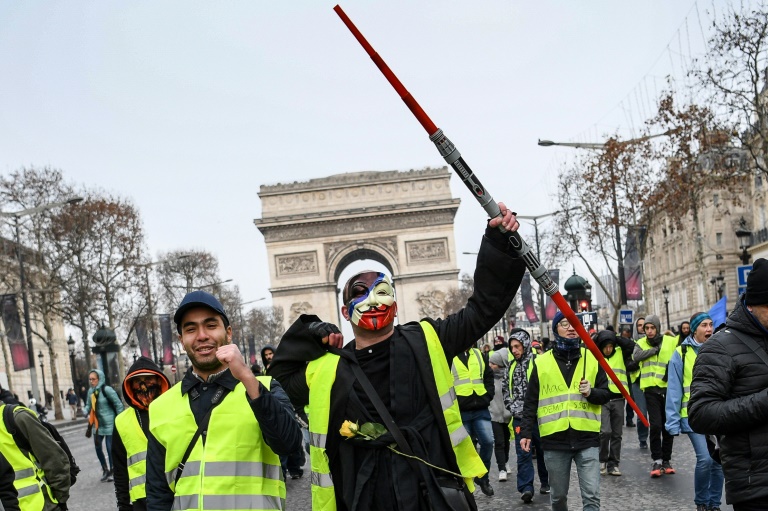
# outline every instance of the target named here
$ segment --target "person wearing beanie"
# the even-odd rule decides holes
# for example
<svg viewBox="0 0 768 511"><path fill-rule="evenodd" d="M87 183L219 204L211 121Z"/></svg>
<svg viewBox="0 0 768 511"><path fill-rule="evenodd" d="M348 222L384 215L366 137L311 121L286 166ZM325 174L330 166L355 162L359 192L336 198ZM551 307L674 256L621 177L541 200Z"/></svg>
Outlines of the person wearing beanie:
<svg viewBox="0 0 768 511"><path fill-rule="evenodd" d="M688 405L690 398L690 389L693 377L693 368L700 349L713 333L713 322L708 313L698 312L690 318L690 333L672 355L668 370L668 383L666 399L666 430L674 437L682 432L688 436L696 454L696 463L694 477L694 501L697 511L707 511L720 508L724 478L721 465L712 459L708 450L705 436L691 430L688 420Z"/></svg>
<svg viewBox="0 0 768 511"><path fill-rule="evenodd" d="M138 358L130 368L123 382L123 391L128 407L116 417L114 431L112 437L112 455L114 466L114 480L118 511L143 511L147 510L145 489L146 467L147 435L149 431L149 406L158 397L170 388L170 382L157 365L149 358L143 356Z"/></svg>
<svg viewBox="0 0 768 511"><path fill-rule="evenodd" d="M724 327L720 329L700 346L693 369L690 399L688 405L688 422L691 429L700 434L717 436L720 449L719 455L725 480L726 503L732 505L735 511L763 510L768 508L768 401L766 394L768 384L768 262L765 258L757 258L747 278L746 292L740 296Z"/></svg>
<svg viewBox="0 0 768 511"><path fill-rule="evenodd" d="M601 406L610 399L607 376L590 351L581 345L578 333L559 310L552 321L553 349L538 356L531 372L525 399L520 433L521 439L520 444L523 451L530 452L534 429L539 429L551 490L550 498L553 511L563 511L568 509L567 499L572 463L576 465L583 506L583 510L600 510L600 488L599 435L601 424Z"/></svg>
<svg viewBox="0 0 768 511"><path fill-rule="evenodd" d="M609 379L608 386L610 393L609 401L603 405L601 413L600 448L600 470L602 475L622 476L619 468L624 420L624 409L625 401L620 389ZM619 345L619 339L613 331L607 329L598 333L596 343L606 360L626 389L628 385L626 362L627 357L632 357Z"/></svg>
<svg viewBox="0 0 768 511"><path fill-rule="evenodd" d="M644 329L646 336L638 340L634 349L633 360L638 363L640 368L639 387L645 398L650 426L649 431L651 455L653 461L650 472L651 477L656 478L666 474L675 474L675 470L671 465L671 460L673 445L673 438L664 427L666 420L665 411L667 382L666 377L667 366L677 346L677 336L661 335L661 323L658 315L650 315L645 318Z"/></svg>
<svg viewBox="0 0 768 511"><path fill-rule="evenodd" d="M494 441L494 454L499 472L498 481L503 482L507 481L507 464L509 460L510 436L509 423L513 416L505 406L503 387L504 375L508 372L509 362L508 348L504 347L493 352L489 358L489 366L493 372L495 390L493 399L490 404L489 410L491 417L491 422Z"/></svg>
<svg viewBox="0 0 768 511"><path fill-rule="evenodd" d="M504 400L505 405L513 417L511 425L515 436L515 445L517 461L517 489L524 503L529 503L533 499L534 491L534 469L532 457L532 452L522 450L520 443L522 439L520 434L522 418L529 377L533 368L534 361L538 354L533 351L531 338L527 331L520 329L513 329L510 333L509 343L513 361L505 376L503 384ZM546 494L550 493L549 478L544 459L544 453L537 429L533 429L531 439L536 450L537 467L540 481L540 494Z"/></svg>

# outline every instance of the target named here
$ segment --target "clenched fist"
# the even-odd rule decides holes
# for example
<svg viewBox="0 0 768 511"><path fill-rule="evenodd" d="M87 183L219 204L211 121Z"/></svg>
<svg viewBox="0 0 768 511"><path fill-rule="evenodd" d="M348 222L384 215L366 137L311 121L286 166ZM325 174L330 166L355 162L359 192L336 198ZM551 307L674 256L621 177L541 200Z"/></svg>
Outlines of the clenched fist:
<svg viewBox="0 0 768 511"><path fill-rule="evenodd" d="M312 322L307 324L307 328L311 335L322 343L338 348L343 347L343 336L337 326L331 323L323 322Z"/></svg>

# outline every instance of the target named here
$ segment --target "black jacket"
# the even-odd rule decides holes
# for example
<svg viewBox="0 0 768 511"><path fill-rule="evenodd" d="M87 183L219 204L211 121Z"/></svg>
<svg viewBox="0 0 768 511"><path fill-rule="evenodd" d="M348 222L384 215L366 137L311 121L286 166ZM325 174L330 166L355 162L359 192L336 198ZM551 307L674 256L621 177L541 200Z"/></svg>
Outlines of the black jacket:
<svg viewBox="0 0 768 511"><path fill-rule="evenodd" d="M18 496L17 491L14 486L15 474L13 468L3 455L4 454L0 453L0 509L4 509L4 511L19 511Z"/></svg>
<svg viewBox="0 0 768 511"><path fill-rule="evenodd" d="M468 396L457 396L457 401L461 411L470 411L488 409L491 402L495 394L495 383L493 370L490 367L487 357L481 355L484 362L483 382L486 392L485 394L481 396L474 392ZM476 356L470 351L465 351L456 356L467 367L469 363L469 357Z"/></svg>
<svg viewBox="0 0 768 511"><path fill-rule="evenodd" d="M443 477L441 472L426 470L387 450L386 446L394 441L388 433L386 441L375 444L343 440L338 432L343 421L382 422L357 382L346 359L355 355L355 344L353 340L341 350L335 350L341 357L332 389L328 436L326 447L339 511L356 510L411 510L430 509L441 511L449 509L442 497L434 476ZM434 464L456 472L457 468L442 412L423 332L417 322L396 326L391 337L373 347L373 357L379 349L389 353L384 365L378 360L373 377L380 385L374 387L416 454ZM443 319L427 319L434 327L442 344L448 367L456 355L466 350L501 318L516 293L525 270L523 261L514 257L507 241L498 231L487 229L478 254L474 291L465 308ZM308 390L305 374L306 363L325 355L328 349L307 331L306 324L320 319L314 316L301 316L287 331L277 348L269 373L281 381L297 409L308 403ZM361 358L360 365L368 376L368 371ZM469 493L468 500L474 510L474 501ZM420 484L425 485L427 497L422 493Z"/></svg>
<svg viewBox="0 0 768 511"><path fill-rule="evenodd" d="M565 450L574 451L592 447L599 447L599 433L579 431L569 427L569 429L546 436L541 436L541 442L543 450ZM534 363L529 382L524 407L520 434L522 438L532 438L533 427L538 428L537 413L539 400L540 378L537 364ZM598 365L596 380L590 394L586 399L589 403L602 405L610 400L612 394L608 389L608 379L604 370ZM554 349L553 354L566 383L570 384L574 378L581 379L581 375L574 374L579 358L570 361ZM588 363L599 363L590 352L588 356ZM588 350L582 348L579 352L579 356Z"/></svg>
<svg viewBox="0 0 768 511"><path fill-rule="evenodd" d="M246 395L247 402L259 423L264 442L278 455L288 455L301 447L303 436L292 412L283 404L289 400L282 401L278 395L285 392L277 381L272 381L270 391L260 384L260 396L256 399L251 399ZM168 511L173 507L174 495L168 485L164 471L165 463L165 449L149 432L148 439L146 494L147 492L147 511ZM194 395L194 399L187 399L191 410L198 424L212 406L212 399L220 386L232 391L239 382L228 369L216 375L210 376L207 382L202 382L190 368L181 382L176 385L181 385L182 396ZM214 435L216 431L208 431L207 435ZM234 397L230 394L223 399L230 399Z"/></svg>
<svg viewBox="0 0 768 511"><path fill-rule="evenodd" d="M714 434L720 436L720 455L725 476L726 502L730 504L756 499L768 499L768 366L737 335L750 338L768 352L768 337L765 330L756 323L740 300L726 322L726 328L713 335L700 349L694 366L689 405L689 424L694 431L703 434Z"/></svg>

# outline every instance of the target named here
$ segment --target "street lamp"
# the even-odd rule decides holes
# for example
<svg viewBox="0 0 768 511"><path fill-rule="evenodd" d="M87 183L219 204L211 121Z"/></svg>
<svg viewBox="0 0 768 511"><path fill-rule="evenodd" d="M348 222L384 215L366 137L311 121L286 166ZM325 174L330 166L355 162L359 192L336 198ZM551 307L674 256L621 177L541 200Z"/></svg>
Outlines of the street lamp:
<svg viewBox="0 0 768 511"><path fill-rule="evenodd" d="M14 212L0 212L0 217L8 217L13 218L15 235L16 253L19 265L19 274L25 325L25 334L27 342L27 348L33 396L39 396L39 390L34 359L34 350L30 317L29 304L27 293L26 278L24 267L24 259L22 255L19 225L20 218L70 204L75 204L82 201L83 197L75 197L68 200L47 204Z"/></svg>
<svg viewBox="0 0 768 511"><path fill-rule="evenodd" d="M40 352L39 350L38 357L40 364L41 371L43 383L43 398L42 400L43 406L47 407L47 391L45 378L44 363L44 356L41 350Z"/></svg>
<svg viewBox="0 0 768 511"><path fill-rule="evenodd" d="M135 363L137 359L137 350L138 344L135 338L132 338L129 344L129 346L132 352L133 356L133 362Z"/></svg>
<svg viewBox="0 0 768 511"><path fill-rule="evenodd" d="M740 257L743 265L748 265L750 260L750 255L747 250L751 245L752 232L747 228L747 224L745 218L741 216L737 230L735 232L739 243L739 247L742 251Z"/></svg>
<svg viewBox="0 0 768 511"><path fill-rule="evenodd" d="M721 270L718 275L711 277L710 282L713 286L718 296L718 300L722 299L722 297L724 290L724 278L723 273Z"/></svg>
<svg viewBox="0 0 768 511"><path fill-rule="evenodd" d="M617 259L617 271L619 283L619 290L621 305L625 307L628 301L626 287L626 282L624 264L624 255L621 242L621 237L619 221L619 211L615 186L616 180L613 165L609 165L609 169L611 186L611 195ZM654 138L668 135L668 132L658 134L650 135L624 141L619 141L612 139L604 143L578 143L556 142L549 140L538 140L538 145L543 147L560 146L598 150L604 150L611 144L623 146L638 142L640 142Z"/></svg>
<svg viewBox="0 0 768 511"><path fill-rule="evenodd" d="M247 361L251 360L248 358L245 335L245 324L243 315L242 311L242 307L246 305L256 303L262 301L266 299L266 297L262 297L257 299L244 302L240 304L239 310L241 330L240 332L242 348L242 353L246 360Z"/></svg>
<svg viewBox="0 0 768 511"><path fill-rule="evenodd" d="M671 329L671 324L669 314L669 302L668 298L670 291L665 284L662 290L662 293L664 297L664 302L665 306L666 314L667 325L668 329Z"/></svg>
<svg viewBox="0 0 768 511"><path fill-rule="evenodd" d="M204 285L198 287L199 291L200 290L207 288L214 288L219 285L229 283L233 281L234 280L230 278L222 281ZM192 291L187 291L190 292Z"/></svg>
<svg viewBox="0 0 768 511"><path fill-rule="evenodd" d="M77 376L75 364L75 354L76 356L75 342L70 334L67 342L70 360L71 375L73 384L73 389L77 398L76 412L75 415L77 417L82 417L83 415L81 403L79 396L79 391L77 381Z"/></svg>

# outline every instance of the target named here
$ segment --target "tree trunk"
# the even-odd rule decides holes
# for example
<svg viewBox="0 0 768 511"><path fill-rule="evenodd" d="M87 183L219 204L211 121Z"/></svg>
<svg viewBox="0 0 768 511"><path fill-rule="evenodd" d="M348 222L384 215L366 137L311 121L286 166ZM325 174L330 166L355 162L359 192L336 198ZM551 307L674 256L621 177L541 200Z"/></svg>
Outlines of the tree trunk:
<svg viewBox="0 0 768 511"><path fill-rule="evenodd" d="M55 353L53 340L49 338L48 347L49 361L52 383L52 393L54 397L54 415L56 420L63 420L62 402L60 394L60 390L58 372L55 362L57 358L57 353Z"/></svg>
<svg viewBox="0 0 768 511"><path fill-rule="evenodd" d="M126 368L121 346L118 340L115 341L120 350L117 354L118 366L118 373L117 387L120 388L125 376ZM105 294L107 308L109 328L113 331L115 330L115 322L113 308L113 302L110 289L107 287Z"/></svg>
<svg viewBox="0 0 768 511"><path fill-rule="evenodd" d="M8 390L13 394L13 388L11 376L11 361L10 354L8 349L7 338L4 332L0 336L0 341L2 344L3 355L6 375L8 380Z"/></svg>

